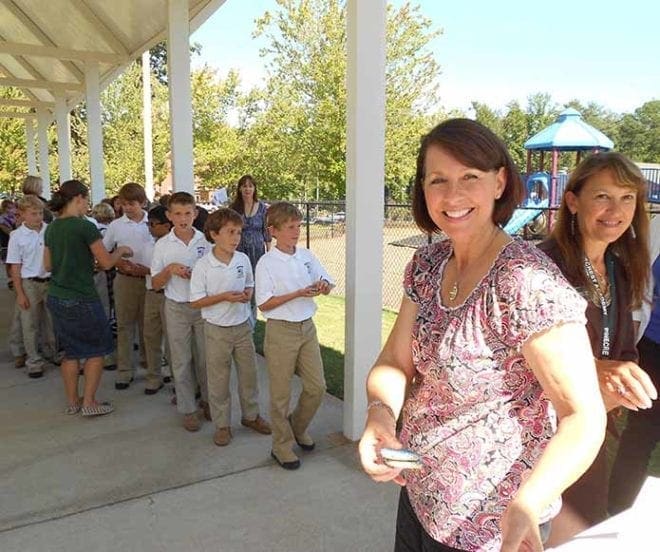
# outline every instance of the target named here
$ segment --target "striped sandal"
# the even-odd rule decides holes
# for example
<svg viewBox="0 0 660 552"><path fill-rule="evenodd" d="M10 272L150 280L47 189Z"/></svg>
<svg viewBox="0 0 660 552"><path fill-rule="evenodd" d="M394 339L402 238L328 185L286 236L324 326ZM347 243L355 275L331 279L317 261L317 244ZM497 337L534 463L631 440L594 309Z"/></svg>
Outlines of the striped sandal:
<svg viewBox="0 0 660 552"><path fill-rule="evenodd" d="M78 404L70 404L72 405L68 405L63 412L67 415L74 415L81 411L81 406Z"/></svg>
<svg viewBox="0 0 660 552"><path fill-rule="evenodd" d="M114 408L112 404L108 402L102 402L91 406L83 406L80 408L82 416L89 417L100 416L108 414L114 411Z"/></svg>

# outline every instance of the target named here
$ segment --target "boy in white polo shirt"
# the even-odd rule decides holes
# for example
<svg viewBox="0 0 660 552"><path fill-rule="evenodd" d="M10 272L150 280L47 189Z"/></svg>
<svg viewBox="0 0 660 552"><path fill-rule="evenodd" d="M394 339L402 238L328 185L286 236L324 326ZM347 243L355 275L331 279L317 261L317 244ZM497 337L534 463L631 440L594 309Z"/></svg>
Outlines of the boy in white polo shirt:
<svg viewBox="0 0 660 552"><path fill-rule="evenodd" d="M307 432L307 428L321 403L325 390L323 367L315 326L312 319L317 307L313 298L321 293L328 295L334 285L330 277L317 259L309 250L297 247L302 216L299 210L291 203L281 202L270 206L267 213L268 228L277 245L261 257L256 268L256 303L267 319L264 346L264 350L270 382L271 422L273 433L273 447L270 455L285 469L294 470L300 466L300 461L293 451L293 446L296 442L302 450L311 451L316 445ZM293 374L298 374L302 381L302 391L294 411L289 416L290 388Z"/></svg>
<svg viewBox="0 0 660 552"><path fill-rule="evenodd" d="M196 385L199 384L205 412L205 417L209 418L204 343L204 323L199 310L190 307L190 279L194 265L211 250L211 246L203 234L192 226L197 211L194 198L191 194L184 192L176 192L169 198L167 216L173 226L171 231L156 242L151 265L152 284L153 290L165 289L165 303L164 308L166 332L170 348L171 364L177 395L177 409L183 416L183 427L189 431L198 431L201 426L195 401Z"/></svg>
<svg viewBox="0 0 660 552"><path fill-rule="evenodd" d="M44 235L47 225L43 220L43 204L36 196L28 195L18 201L18 207L23 223L10 234L6 261L10 268L12 281L16 292L16 303L18 308L23 336L23 341L27 356L26 364L29 378L38 378L42 376L46 360L39 350L40 337L40 328L44 328L42 339L44 354L52 359L56 358L56 348L52 325L45 303L50 272L46 271L43 263Z"/></svg>
<svg viewBox="0 0 660 552"><path fill-rule="evenodd" d="M117 325L117 371L114 389L121 390L127 389L133 379L134 372L133 361L133 347L135 340L135 328L138 327L141 356L144 356L143 322L144 318L144 305L146 289L145 278L150 271L149 263L145 256L145 250L153 241L149 231L147 214L143 208L147 200L144 188L137 183L127 183L120 188L119 197L123 210L123 216L111 222L103 236L103 244L109 252L120 246L128 246L133 252L131 259L122 259L116 266L117 273L113 283L113 292ZM148 380L146 385L155 385Z"/></svg>
<svg viewBox="0 0 660 552"><path fill-rule="evenodd" d="M211 415L216 427L214 442L218 447L228 445L231 439L231 409L230 378L232 357L235 363L238 377L238 389L242 415L241 424L263 434L271 434L270 426L259 414L256 362L256 356L249 319L250 311L249 306L254 287L254 280L250 260L244 253L235 251L240 242L243 223L241 216L233 210L221 207L210 215L205 224L205 236L215 244L212 250L196 264L192 272L190 298L192 307L201 309L204 320L208 392Z"/></svg>

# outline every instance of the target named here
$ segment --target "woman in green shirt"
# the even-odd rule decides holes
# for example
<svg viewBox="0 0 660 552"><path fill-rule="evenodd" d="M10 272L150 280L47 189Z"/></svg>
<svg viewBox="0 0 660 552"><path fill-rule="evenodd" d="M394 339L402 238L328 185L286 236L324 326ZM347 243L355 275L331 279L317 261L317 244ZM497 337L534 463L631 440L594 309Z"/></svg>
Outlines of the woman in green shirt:
<svg viewBox="0 0 660 552"><path fill-rule="evenodd" d="M121 258L133 255L129 247L121 246L110 253L104 247L101 235L96 226L84 218L88 208L88 187L76 180L70 180L63 183L51 199L50 208L60 214L48 227L45 234L44 263L47 270L51 271L47 303L52 316L55 333L60 347L64 353L61 369L68 405L65 412L72 415L81 412L83 416L96 416L111 413L114 408L110 403L97 401L95 395L100 383L103 367L103 356L113 351L114 347L110 325L94 285L93 275L96 261L101 270L110 270ZM84 388L82 400L78 393L78 379L81 359L84 372Z"/></svg>

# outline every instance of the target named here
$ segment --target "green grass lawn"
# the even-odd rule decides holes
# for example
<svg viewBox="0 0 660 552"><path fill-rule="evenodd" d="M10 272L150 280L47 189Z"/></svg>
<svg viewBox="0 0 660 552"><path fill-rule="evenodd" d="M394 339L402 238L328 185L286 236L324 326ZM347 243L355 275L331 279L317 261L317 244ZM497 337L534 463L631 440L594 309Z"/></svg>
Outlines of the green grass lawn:
<svg viewBox="0 0 660 552"><path fill-rule="evenodd" d="M328 392L343 400L344 361L345 301L343 297L329 296L320 296L315 299L319 308L314 318L320 344ZM389 310L383 310L382 336L384 342L394 324L396 313ZM263 343L265 323L259 319L255 332L255 343L258 354L263 354Z"/></svg>

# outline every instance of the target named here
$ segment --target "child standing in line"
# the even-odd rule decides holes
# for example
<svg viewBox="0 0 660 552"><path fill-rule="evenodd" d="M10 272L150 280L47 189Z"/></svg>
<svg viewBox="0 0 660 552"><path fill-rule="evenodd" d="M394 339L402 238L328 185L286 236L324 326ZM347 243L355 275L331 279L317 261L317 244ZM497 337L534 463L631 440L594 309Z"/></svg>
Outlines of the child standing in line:
<svg viewBox="0 0 660 552"><path fill-rule="evenodd" d="M143 251L153 243L147 224L148 217L143 208L147 200L144 188L137 183L127 183L121 187L118 197L124 213L121 217L112 221L105 232L103 239L104 246L109 250L121 245L130 247L134 253L131 260L123 260L117 264L117 272L113 285L113 293L117 323L117 370L115 389L126 390L134 378L133 355L133 345L135 341L135 327L138 327L141 354L144 355L143 321L144 317L144 305L146 289L145 277L151 272ZM147 389L155 389L160 384L147 379Z"/></svg>
<svg viewBox="0 0 660 552"><path fill-rule="evenodd" d="M147 367L147 385L144 391L146 395L155 395L163 386L164 380L161 380L161 367L163 355L163 345L164 329L163 325L164 313L164 289L157 290L153 288L151 274L146 276L146 290L144 312L144 330L145 352ZM145 260L151 265L155 243L170 232L172 225L167 217L167 209L159 205L149 210L148 215L149 231L154 241L145 251Z"/></svg>
<svg viewBox="0 0 660 552"><path fill-rule="evenodd" d="M221 207L207 218L205 229L206 238L215 244L212 250L196 264L192 272L190 298L192 308L201 308L204 325L208 390L211 415L216 427L214 442L217 446L227 446L231 439L231 395L229 390L232 357L235 363L238 377L238 389L242 415L241 424L261 434L271 434L270 426L259 414L258 393L256 367L256 354L249 322L250 302L254 288L254 279L249 258L243 253L236 251L241 238L243 223L241 216L231 209Z"/></svg>
<svg viewBox="0 0 660 552"><path fill-rule="evenodd" d="M7 263L11 266L10 271L16 294L16 302L19 312L24 345L27 355L26 363L29 378L41 378L48 359L56 361L56 346L50 317L47 312L45 303L50 273L45 268L43 263L44 237L47 225L43 221L44 204L35 196L29 194L18 201L18 209L23 223L11 233L8 246ZM39 348L40 341L43 343L43 355ZM43 334L40 339L40 328L43 328Z"/></svg>
<svg viewBox="0 0 660 552"><path fill-rule="evenodd" d="M276 246L261 257L256 268L256 303L266 318L264 350L270 382L271 420L273 431L273 444L271 455L283 469L294 470L300 467L300 460L293 451L294 442L304 451L312 451L316 445L306 430L321 403L326 388L320 351L315 325L312 319L317 307L313 298L322 293L327 295L334 285L330 277L315 256L308 249L297 247L302 216L299 210L291 203L281 202L269 206L267 222L270 233L276 241ZM302 391L295 409L289 414L291 383L294 373L302 379Z"/></svg>
<svg viewBox="0 0 660 552"><path fill-rule="evenodd" d="M200 387L205 418L211 419L208 409L208 400L204 345L204 324L200 311L190 306L190 281L193 265L212 248L203 233L195 229L192 224L196 214L195 200L191 194L184 192L176 192L169 198L167 216L173 226L172 231L155 243L151 267L152 285L154 290L164 289L165 299L165 322L171 357L171 366L177 394L177 409L183 416L183 427L189 431L198 431L201 426L195 402L196 380Z"/></svg>

